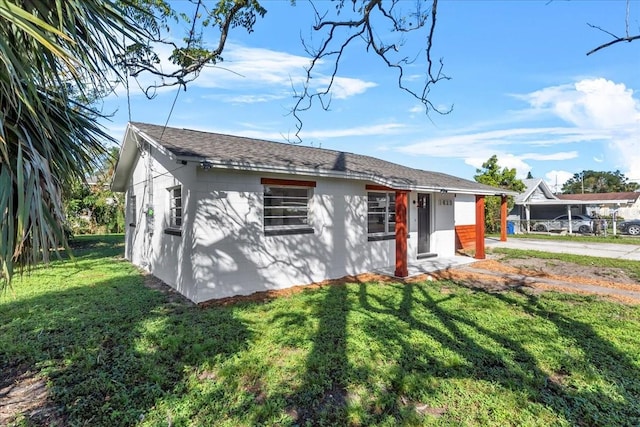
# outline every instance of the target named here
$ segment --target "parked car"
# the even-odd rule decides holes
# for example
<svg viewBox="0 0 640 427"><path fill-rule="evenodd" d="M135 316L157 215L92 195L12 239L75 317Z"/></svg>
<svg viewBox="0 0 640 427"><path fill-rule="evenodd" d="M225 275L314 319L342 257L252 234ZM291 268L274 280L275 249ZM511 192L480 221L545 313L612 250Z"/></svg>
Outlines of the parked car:
<svg viewBox="0 0 640 427"><path fill-rule="evenodd" d="M561 215L551 220L535 222L532 230L541 232L561 230L569 228L569 220L568 215ZM576 214L571 216L571 224L573 232L578 232L583 234L592 232L592 223L593 219L587 215Z"/></svg>
<svg viewBox="0 0 640 427"><path fill-rule="evenodd" d="M624 221L618 224L618 228L620 232L635 236L640 235L640 219L636 219L632 220Z"/></svg>

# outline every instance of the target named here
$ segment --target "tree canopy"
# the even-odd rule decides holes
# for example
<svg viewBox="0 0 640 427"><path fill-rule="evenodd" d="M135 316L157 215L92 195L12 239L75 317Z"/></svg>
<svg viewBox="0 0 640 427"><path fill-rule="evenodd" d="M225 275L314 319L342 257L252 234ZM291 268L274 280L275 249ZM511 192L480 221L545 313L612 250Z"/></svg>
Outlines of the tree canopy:
<svg viewBox="0 0 640 427"><path fill-rule="evenodd" d="M16 267L28 267L39 260L48 260L50 251L66 245L63 229L65 217L61 197L62 190L76 180L81 180L92 170L95 160L105 153L104 145L110 138L96 120L100 113L82 101L104 92L120 74L115 61L116 56L124 53L123 40L145 37L144 31L128 18L121 6L112 1L94 0L54 0L47 2L16 1L0 1L0 125L0 286L9 282Z"/></svg>
<svg viewBox="0 0 640 427"><path fill-rule="evenodd" d="M575 174L563 185L561 192L565 194L596 193L625 192L636 191L640 189L640 184L634 182L630 182L628 178L618 170L613 172L586 170Z"/></svg>
<svg viewBox="0 0 640 427"><path fill-rule="evenodd" d="M494 155L482 164L482 169L476 169L476 174L473 178L480 183L518 192L523 191L525 187L524 183L516 177L516 168L500 168L498 164L498 157ZM501 201L499 197L494 196L486 197L485 208L485 227L490 232L498 232L500 225L500 209ZM508 209L513 208L514 202L512 197L508 197Z"/></svg>

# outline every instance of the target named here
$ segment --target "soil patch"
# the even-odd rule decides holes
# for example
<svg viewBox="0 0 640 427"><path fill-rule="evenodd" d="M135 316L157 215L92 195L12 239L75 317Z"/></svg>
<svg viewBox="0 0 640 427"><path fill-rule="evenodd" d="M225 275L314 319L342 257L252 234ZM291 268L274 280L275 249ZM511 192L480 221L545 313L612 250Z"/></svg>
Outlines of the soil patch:
<svg viewBox="0 0 640 427"><path fill-rule="evenodd" d="M517 288L526 288L531 292L538 292L549 290L571 293L594 294L621 302L632 304L640 304L640 283L623 270L616 268L606 268L598 266L584 266L557 260L550 260L535 258L505 258L500 255L492 254L489 259L477 262L469 266L449 270L437 273L435 277L459 281L470 287L481 288L487 291L494 292Z"/></svg>
<svg viewBox="0 0 640 427"><path fill-rule="evenodd" d="M33 426L62 426L66 422L60 414L60 409L50 399L45 380L34 372L22 366L6 366L0 373L0 425L8 425L15 422L22 426L25 422Z"/></svg>

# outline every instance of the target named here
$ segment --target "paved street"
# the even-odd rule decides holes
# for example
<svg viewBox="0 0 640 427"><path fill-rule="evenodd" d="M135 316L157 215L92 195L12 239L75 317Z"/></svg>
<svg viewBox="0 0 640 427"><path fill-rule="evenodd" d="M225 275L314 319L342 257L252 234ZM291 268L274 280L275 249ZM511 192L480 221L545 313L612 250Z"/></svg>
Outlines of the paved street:
<svg viewBox="0 0 640 427"><path fill-rule="evenodd" d="M506 248L528 250L534 250L557 253L565 253L589 256L633 260L640 261L640 245L619 244L605 243L556 241L552 240L542 240L528 239L508 238L506 242L500 242L498 238L486 238L485 242L486 248Z"/></svg>

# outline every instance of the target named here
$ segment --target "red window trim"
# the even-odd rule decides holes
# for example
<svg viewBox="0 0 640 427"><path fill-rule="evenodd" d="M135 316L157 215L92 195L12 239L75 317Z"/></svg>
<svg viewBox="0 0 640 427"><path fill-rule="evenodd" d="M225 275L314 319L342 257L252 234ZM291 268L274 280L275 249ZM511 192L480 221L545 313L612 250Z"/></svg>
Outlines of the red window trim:
<svg viewBox="0 0 640 427"><path fill-rule="evenodd" d="M286 179L266 178L261 178L261 184L266 185L288 186L309 187L316 187L316 181L290 180Z"/></svg>
<svg viewBox="0 0 640 427"><path fill-rule="evenodd" d="M368 184L366 186L366 190L378 191L391 192L395 192L396 190L392 188L380 185Z"/></svg>

